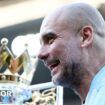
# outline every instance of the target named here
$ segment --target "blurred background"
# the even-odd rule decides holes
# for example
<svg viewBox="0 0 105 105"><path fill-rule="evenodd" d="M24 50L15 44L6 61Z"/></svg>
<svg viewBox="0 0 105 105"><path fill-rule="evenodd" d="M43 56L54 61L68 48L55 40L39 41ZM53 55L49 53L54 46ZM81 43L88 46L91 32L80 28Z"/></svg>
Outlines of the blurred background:
<svg viewBox="0 0 105 105"><path fill-rule="evenodd" d="M15 38L22 35L23 36L31 34L34 35L32 34L36 35L39 32L41 24L43 20L43 18L55 8L59 6L60 5L67 3L73 2L77 2L80 0L0 0L0 39L4 38L5 37L9 39L9 47L11 50L11 44L14 38ZM38 64L36 68L36 72L35 73L31 84L37 84L41 83L50 82L51 80L51 76L49 70L45 67L41 61L38 61ZM81 105L79 97L70 89L64 88L64 105ZM88 3L96 7L100 11L104 18L105 20L105 0L82 0L80 1ZM37 51L37 44L34 45L34 46ZM21 42L17 42L17 47L18 45Z"/></svg>

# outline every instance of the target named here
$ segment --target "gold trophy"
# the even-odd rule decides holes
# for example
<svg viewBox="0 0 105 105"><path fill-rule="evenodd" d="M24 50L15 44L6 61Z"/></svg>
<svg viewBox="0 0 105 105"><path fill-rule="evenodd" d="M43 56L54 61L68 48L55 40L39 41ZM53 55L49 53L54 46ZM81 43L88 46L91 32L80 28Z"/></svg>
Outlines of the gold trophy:
<svg viewBox="0 0 105 105"><path fill-rule="evenodd" d="M25 45L26 49L17 57L12 53L8 47L8 40L5 38L4 37L1 41L0 50L0 105L60 105L58 104L63 105L63 91L62 87L55 87L52 82L34 85L30 85L31 81L32 81L33 75L35 71L36 62L36 58L35 57L31 57L28 52L27 47L28 46L27 44Z"/></svg>
<svg viewBox="0 0 105 105"><path fill-rule="evenodd" d="M8 40L5 38L4 37L1 41L0 52L0 104L9 104L18 105L22 105L24 101L30 99L32 95L32 91L28 89L29 84L30 85L35 69L35 58L32 58L29 56L27 48L26 49L19 57L15 57L11 51L9 49L7 45L8 45Z"/></svg>

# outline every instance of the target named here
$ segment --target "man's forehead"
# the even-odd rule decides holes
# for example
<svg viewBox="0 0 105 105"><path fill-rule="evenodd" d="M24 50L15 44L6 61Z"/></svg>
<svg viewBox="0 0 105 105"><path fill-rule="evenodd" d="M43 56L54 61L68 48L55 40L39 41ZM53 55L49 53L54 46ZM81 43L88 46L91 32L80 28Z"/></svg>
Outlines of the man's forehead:
<svg viewBox="0 0 105 105"><path fill-rule="evenodd" d="M58 19L53 20L55 19L51 20L53 19L46 21L43 22L40 29L40 33L50 33L48 32L55 33L61 31L65 26L65 22L64 24L63 20L56 20ZM66 23L67 23L67 22L66 21Z"/></svg>
<svg viewBox="0 0 105 105"><path fill-rule="evenodd" d="M52 21L50 22L42 23L42 25L40 29L41 36L49 33L54 33L58 30L58 26L60 25L56 24L57 23Z"/></svg>
<svg viewBox="0 0 105 105"><path fill-rule="evenodd" d="M45 18L42 23L40 31L42 31L46 29L48 29L53 26L54 26L55 22L56 18L55 20L52 16L51 18L49 17L50 18Z"/></svg>

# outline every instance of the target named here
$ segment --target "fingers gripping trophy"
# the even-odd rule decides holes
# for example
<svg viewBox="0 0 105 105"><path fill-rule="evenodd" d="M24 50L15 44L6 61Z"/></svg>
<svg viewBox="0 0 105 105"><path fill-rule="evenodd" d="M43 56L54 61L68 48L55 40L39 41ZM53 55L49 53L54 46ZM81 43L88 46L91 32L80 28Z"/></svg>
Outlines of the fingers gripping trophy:
<svg viewBox="0 0 105 105"><path fill-rule="evenodd" d="M24 50L20 55L16 56L12 53L8 47L8 39L4 38L1 40L0 51L0 105L37 105L59 105L59 103L63 105L62 102L63 102L62 98L63 100L63 89L60 87L55 87L51 82L40 84L35 85L31 85L31 80L32 82L33 75L35 71L35 68L37 64L37 60L35 56L30 56L28 50L28 43L24 44L25 49Z"/></svg>

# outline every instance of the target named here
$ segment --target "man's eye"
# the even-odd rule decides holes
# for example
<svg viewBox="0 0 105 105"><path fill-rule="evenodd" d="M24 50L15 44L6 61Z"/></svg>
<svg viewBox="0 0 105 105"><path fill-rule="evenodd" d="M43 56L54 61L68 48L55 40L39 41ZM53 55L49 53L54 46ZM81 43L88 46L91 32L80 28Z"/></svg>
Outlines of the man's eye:
<svg viewBox="0 0 105 105"><path fill-rule="evenodd" d="M57 37L54 33L54 35L51 34L49 35L50 34L46 35L43 37L43 40L44 44L52 44L54 42Z"/></svg>
<svg viewBox="0 0 105 105"><path fill-rule="evenodd" d="M54 41L54 39L51 39L47 42L50 44L52 44Z"/></svg>

